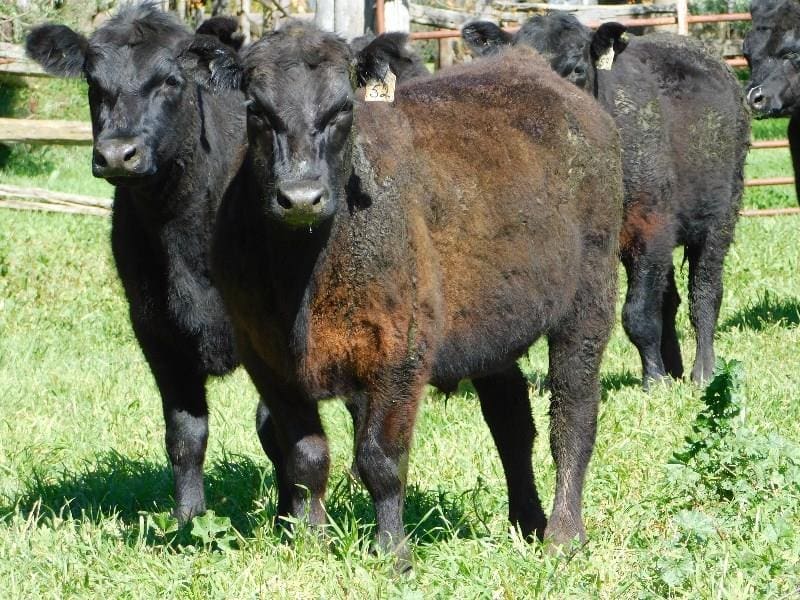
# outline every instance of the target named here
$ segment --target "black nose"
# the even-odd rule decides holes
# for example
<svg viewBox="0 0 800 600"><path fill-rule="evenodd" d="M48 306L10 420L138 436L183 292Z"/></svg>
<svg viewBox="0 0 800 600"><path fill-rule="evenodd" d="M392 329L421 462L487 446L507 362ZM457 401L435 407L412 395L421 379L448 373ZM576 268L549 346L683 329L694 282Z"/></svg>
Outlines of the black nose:
<svg viewBox="0 0 800 600"><path fill-rule="evenodd" d="M137 138L114 138L96 142L94 147L93 162L93 174L98 177L119 177L140 176L146 174L148 167L145 157L145 151L141 140Z"/></svg>
<svg viewBox="0 0 800 600"><path fill-rule="evenodd" d="M305 212L313 214L321 211L325 203L327 195L326 187L317 181L295 181L293 182L282 182L277 185L277 200L281 207L287 210L293 210Z"/></svg>
<svg viewBox="0 0 800 600"><path fill-rule="evenodd" d="M750 106L755 110L760 111L764 110L766 104L766 100L761 86L757 86L749 90L747 94L747 100Z"/></svg>

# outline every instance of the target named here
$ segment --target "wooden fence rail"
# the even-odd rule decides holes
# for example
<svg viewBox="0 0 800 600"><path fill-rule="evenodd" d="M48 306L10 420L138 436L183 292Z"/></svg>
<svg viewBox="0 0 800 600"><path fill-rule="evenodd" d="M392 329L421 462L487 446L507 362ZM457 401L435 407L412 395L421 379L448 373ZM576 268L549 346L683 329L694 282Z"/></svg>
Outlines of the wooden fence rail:
<svg viewBox="0 0 800 600"><path fill-rule="evenodd" d="M0 207L7 208L78 214L85 214L101 216L105 216L110 214L112 203L110 199L99 198L75 194L51 191L46 189L22 187L0 184Z"/></svg>
<svg viewBox="0 0 800 600"><path fill-rule="evenodd" d="M0 42L0 73L25 76L35 76L37 77L48 76L40 66L26 57L22 47L12 44Z"/></svg>
<svg viewBox="0 0 800 600"><path fill-rule="evenodd" d="M78 121L23 119L0 118L0 142L67 145L92 145L92 130L90 122Z"/></svg>

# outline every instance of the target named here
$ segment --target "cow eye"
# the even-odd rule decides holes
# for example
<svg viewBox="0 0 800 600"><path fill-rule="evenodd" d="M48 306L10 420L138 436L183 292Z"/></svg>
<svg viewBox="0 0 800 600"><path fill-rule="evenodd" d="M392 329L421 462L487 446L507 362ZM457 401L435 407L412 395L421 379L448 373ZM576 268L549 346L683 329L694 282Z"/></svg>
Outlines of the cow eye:
<svg viewBox="0 0 800 600"><path fill-rule="evenodd" d="M353 106L351 102L348 102L342 106L333 114L329 117L327 121L324 125L325 128L329 128L338 124L348 117L352 114Z"/></svg>
<svg viewBox="0 0 800 600"><path fill-rule="evenodd" d="M177 87L180 83L179 79L175 76L174 75L170 75L164 80L164 84L170 87Z"/></svg>

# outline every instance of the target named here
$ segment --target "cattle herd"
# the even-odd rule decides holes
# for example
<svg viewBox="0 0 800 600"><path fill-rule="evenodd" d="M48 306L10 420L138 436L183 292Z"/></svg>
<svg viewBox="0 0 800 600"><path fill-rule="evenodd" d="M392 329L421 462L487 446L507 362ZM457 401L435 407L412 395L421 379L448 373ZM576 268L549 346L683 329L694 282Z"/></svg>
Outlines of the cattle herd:
<svg viewBox="0 0 800 600"><path fill-rule="evenodd" d="M355 469L375 503L378 546L395 553L400 567L409 564L402 514L407 462L420 397L426 383L451 392L461 379L471 379L502 462L508 488L509 518L525 537L550 540L554 547L586 538L581 514L583 485L595 438L600 391L598 370L615 318L618 259L626 269L629 283L621 322L641 356L643 385L684 374L675 324L679 299L671 253L682 246L689 264L689 307L697 345L692 380L706 382L714 365L713 337L722 297L722 269L740 208L750 117L744 92L730 69L693 40L664 33L631 38L617 22L592 31L564 12L534 17L512 36L487 21L467 24L462 35L477 59L430 76L402 33L346 41L305 23L291 22L243 48L233 19L213 18L193 34L173 16L148 3L126 6L87 38L63 25L43 24L29 32L26 51L52 75L86 78L94 139L92 172L115 186L111 241L135 333L162 396L167 448L174 475L175 515L184 522L205 510L203 467L208 435L207 379L244 365L258 391L257 434L277 474L278 512L322 525L330 459L317 402L341 396L354 418ZM795 114L800 96L800 8L795 0L756 0L745 52L753 67L747 102L768 116ZM554 506L547 520L536 491L532 462L533 426L527 384L516 360L542 335L549 345L550 444L557 471ZM364 102L364 83L398 79L393 102ZM795 164L800 160L800 120L789 125Z"/></svg>

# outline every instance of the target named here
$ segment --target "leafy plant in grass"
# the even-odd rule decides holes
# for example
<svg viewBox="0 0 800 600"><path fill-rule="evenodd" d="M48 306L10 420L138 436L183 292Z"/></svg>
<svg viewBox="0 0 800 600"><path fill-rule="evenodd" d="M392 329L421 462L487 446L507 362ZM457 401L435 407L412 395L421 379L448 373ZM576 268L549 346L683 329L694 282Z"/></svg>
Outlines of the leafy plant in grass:
<svg viewBox="0 0 800 600"><path fill-rule="evenodd" d="M655 501L672 537L656 539L655 532L640 533L641 539L650 538L648 545L659 547L653 566L653 584L658 592L673 592L706 575L698 572L698 565L731 562L730 567L758 580L765 591L782 585L781 577L797 571L800 561L800 544L793 538L789 524L800 520L800 445L774 432L751 427L747 419L744 371L740 361L719 361L714 378L703 395L704 408L697 415L684 448L674 453L669 465L663 492Z"/></svg>
<svg viewBox="0 0 800 600"><path fill-rule="evenodd" d="M202 542L203 546L208 549L215 548L225 551L236 549L237 536L233 528L229 517L216 516L213 510L208 510L205 514L194 517L191 522L192 526L190 532L192 537Z"/></svg>

